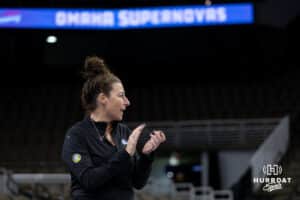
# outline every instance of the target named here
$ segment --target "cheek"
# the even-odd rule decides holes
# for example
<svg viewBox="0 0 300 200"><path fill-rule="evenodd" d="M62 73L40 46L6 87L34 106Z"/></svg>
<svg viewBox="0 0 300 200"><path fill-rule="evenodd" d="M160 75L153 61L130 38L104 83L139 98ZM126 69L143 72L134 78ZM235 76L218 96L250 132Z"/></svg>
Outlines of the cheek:
<svg viewBox="0 0 300 200"><path fill-rule="evenodd" d="M110 103L108 108L109 108L110 111L115 112L120 111L120 107L121 105L118 101L114 101Z"/></svg>
<svg viewBox="0 0 300 200"><path fill-rule="evenodd" d="M111 101L110 103L106 104L106 111L110 113L113 112L115 107Z"/></svg>

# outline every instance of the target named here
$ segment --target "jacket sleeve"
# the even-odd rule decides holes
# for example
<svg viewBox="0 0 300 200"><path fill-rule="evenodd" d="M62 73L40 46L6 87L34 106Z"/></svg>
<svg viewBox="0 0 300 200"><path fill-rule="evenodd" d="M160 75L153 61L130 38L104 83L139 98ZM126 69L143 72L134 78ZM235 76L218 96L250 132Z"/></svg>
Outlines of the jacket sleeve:
<svg viewBox="0 0 300 200"><path fill-rule="evenodd" d="M152 163L154 159L154 155L153 151L150 155L138 154L134 157L134 165L133 176L132 181L133 179L133 184L134 188L138 189L142 189L146 184L151 172L152 167Z"/></svg>
<svg viewBox="0 0 300 200"><path fill-rule="evenodd" d="M100 166L94 166L90 157L90 156L85 138L78 131L70 129L67 133L65 139L63 146L62 153L62 159L72 173L83 187L87 190L94 190L100 187L108 181L113 177L123 173L128 173L128 169L130 169L131 164L130 160L130 156L125 149L115 153L108 162Z"/></svg>

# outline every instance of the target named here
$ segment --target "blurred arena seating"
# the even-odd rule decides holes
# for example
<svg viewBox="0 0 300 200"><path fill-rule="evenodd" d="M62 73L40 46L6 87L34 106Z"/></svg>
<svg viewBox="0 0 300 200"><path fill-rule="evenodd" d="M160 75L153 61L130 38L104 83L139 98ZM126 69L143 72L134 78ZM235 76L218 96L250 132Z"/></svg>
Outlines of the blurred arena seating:
<svg viewBox="0 0 300 200"><path fill-rule="evenodd" d="M55 170L55 162L60 162L60 151L64 136L65 131L70 122L75 121L74 117L78 117L79 110L76 106L76 101L71 100L74 93L69 91L69 88L62 86L50 86L31 88L23 88L7 89L1 103L3 111L1 115L2 124L1 129L1 156L6 158L0 163L7 163L9 168L17 170L19 169L26 170L31 169L32 172L36 169ZM20 98L23 103L20 104Z"/></svg>

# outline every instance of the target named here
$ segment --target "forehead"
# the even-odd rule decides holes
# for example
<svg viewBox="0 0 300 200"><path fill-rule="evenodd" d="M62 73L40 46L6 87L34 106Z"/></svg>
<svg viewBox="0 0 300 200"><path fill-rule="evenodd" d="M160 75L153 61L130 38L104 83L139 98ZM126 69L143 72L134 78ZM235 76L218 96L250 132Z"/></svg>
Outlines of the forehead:
<svg viewBox="0 0 300 200"><path fill-rule="evenodd" d="M117 82L115 83L113 83L112 86L112 92L116 92L116 93L120 92L124 92L124 88L122 84L123 83Z"/></svg>

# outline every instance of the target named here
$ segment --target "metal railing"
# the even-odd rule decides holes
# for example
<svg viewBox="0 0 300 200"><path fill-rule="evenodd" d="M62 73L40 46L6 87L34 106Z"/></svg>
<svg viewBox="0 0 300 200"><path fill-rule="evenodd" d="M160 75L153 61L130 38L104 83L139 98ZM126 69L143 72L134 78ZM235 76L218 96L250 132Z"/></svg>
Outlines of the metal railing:
<svg viewBox="0 0 300 200"><path fill-rule="evenodd" d="M220 149L255 149L264 141L280 121L280 118L264 118L260 119L238 119L216 120L171 121L159 122L146 122L148 129L152 130L159 129L164 131L167 137L167 141L162 146L161 150L171 150L175 148L183 150ZM134 129L140 122L135 122L133 123L128 123L129 127Z"/></svg>

